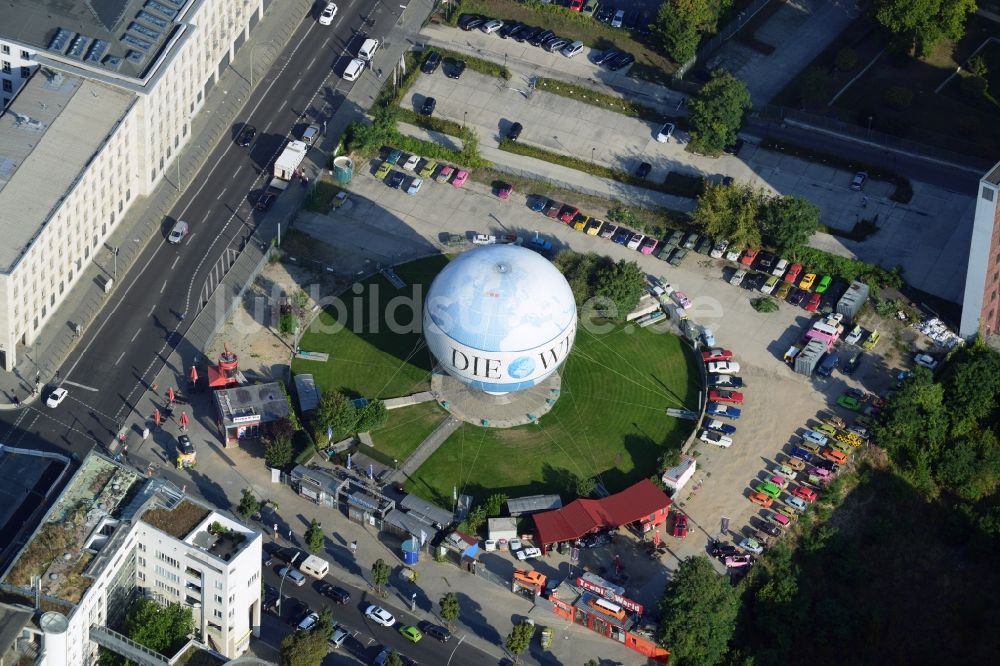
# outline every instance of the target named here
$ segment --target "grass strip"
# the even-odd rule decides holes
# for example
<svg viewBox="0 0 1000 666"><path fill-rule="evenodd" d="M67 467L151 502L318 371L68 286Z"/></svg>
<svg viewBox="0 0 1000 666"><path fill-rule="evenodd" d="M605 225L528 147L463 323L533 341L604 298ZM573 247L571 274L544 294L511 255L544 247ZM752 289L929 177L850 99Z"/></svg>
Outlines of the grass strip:
<svg viewBox="0 0 1000 666"><path fill-rule="evenodd" d="M504 65L463 53L441 48L434 46L429 51L425 51L425 56L431 51L437 51L445 58L464 61L468 69L476 71L487 76L509 80L512 78L510 70Z"/></svg>
<svg viewBox="0 0 1000 666"><path fill-rule="evenodd" d="M553 79L541 77L536 80L536 89L541 90L594 106L658 124L672 122L683 128L686 124L686 118L675 117L661 112L652 107L624 99L615 95L595 91L591 88Z"/></svg>
<svg viewBox="0 0 1000 666"><path fill-rule="evenodd" d="M461 124L447 119L433 116L427 116L407 108L401 107L398 116L398 120L420 127L429 131L433 131L445 134L466 140L470 134L470 130L463 128Z"/></svg>

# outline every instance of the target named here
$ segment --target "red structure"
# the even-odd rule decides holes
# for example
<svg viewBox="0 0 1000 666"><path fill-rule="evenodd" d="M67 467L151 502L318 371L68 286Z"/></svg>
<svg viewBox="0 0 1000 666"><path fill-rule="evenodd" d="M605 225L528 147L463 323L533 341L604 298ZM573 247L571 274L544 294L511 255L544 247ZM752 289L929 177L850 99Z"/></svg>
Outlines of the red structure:
<svg viewBox="0 0 1000 666"><path fill-rule="evenodd" d="M220 355L218 364L213 366L209 365L207 370L209 386L210 389L226 388L237 384L238 364L238 356L229 350L226 344L224 350Z"/></svg>
<svg viewBox="0 0 1000 666"><path fill-rule="evenodd" d="M539 542L544 550L559 542L572 542L588 534L604 529L613 529L634 522L638 523L643 533L648 532L666 521L672 501L669 497L650 480L644 479L622 492L598 500L577 499L563 508L533 515Z"/></svg>

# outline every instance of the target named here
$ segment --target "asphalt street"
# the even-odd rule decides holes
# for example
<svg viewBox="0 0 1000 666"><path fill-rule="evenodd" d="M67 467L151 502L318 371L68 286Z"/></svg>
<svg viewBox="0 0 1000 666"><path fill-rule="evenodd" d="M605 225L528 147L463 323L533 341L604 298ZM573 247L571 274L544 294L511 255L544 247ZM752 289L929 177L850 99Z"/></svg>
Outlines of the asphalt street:
<svg viewBox="0 0 1000 666"><path fill-rule="evenodd" d="M106 445L122 429L120 425L175 347L182 344L184 333L203 303L251 235L262 215L251 206L270 177L270 166L288 138L298 138L309 123L322 123L340 108L351 85L339 76L365 36L383 37L395 21L400 9L369 0L342 2L333 26L320 26L312 15L304 17L289 45L255 87L246 104L245 116L235 122L230 136L219 142L199 173L167 173L168 182L179 182L184 195L161 223L161 238L152 239L129 273L118 275L118 284L95 323L85 331L77 347L56 376L70 394L58 409L46 409L44 401L0 415L6 427L0 427L0 437L10 445L67 451L82 456L95 445ZM167 244L166 237L177 219L190 223L190 234L178 245ZM259 133L249 148L241 148L233 141L245 122L255 127ZM42 386L43 399L53 386Z"/></svg>

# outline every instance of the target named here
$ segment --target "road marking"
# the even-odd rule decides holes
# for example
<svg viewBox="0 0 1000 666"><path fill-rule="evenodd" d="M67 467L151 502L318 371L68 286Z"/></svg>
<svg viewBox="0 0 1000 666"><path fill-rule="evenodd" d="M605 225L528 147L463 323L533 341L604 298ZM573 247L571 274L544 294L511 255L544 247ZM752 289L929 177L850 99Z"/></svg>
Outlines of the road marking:
<svg viewBox="0 0 1000 666"><path fill-rule="evenodd" d="M191 240L195 234L196 233L191 233L188 235L188 239L185 243L185 245L186 245L190 244Z"/></svg>
<svg viewBox="0 0 1000 666"><path fill-rule="evenodd" d="M312 68L316 61L316 60L315 56L310 62L308 66L307 65L307 69L312 69Z"/></svg>
<svg viewBox="0 0 1000 666"><path fill-rule="evenodd" d="M233 172L231 179L235 179L241 172L242 168L242 166L236 168Z"/></svg>
<svg viewBox="0 0 1000 666"><path fill-rule="evenodd" d="M163 284L161 287L160 292L161 294L164 293L167 283L165 280Z"/></svg>
<svg viewBox="0 0 1000 666"><path fill-rule="evenodd" d="M98 388L85 385L67 380L65 380L61 383L64 385L69 385L85 390L93 392L99 392Z"/></svg>
<svg viewBox="0 0 1000 666"><path fill-rule="evenodd" d="M217 197L217 200L220 200L224 195L228 188L224 188L219 194Z"/></svg>
<svg viewBox="0 0 1000 666"><path fill-rule="evenodd" d="M171 265L171 270L175 269L176 266L179 261L180 255L176 256L172 264Z"/></svg>
<svg viewBox="0 0 1000 666"><path fill-rule="evenodd" d="M292 90L296 89L301 82L302 80L300 76L296 81L294 85L292 86Z"/></svg>
<svg viewBox="0 0 1000 666"><path fill-rule="evenodd" d="M114 365L117 366L122 359L124 355L125 352L123 351L115 362Z"/></svg>
<svg viewBox="0 0 1000 666"><path fill-rule="evenodd" d="M154 304L150 309L149 314L148 312L147 317L151 317L156 308L156 304ZM165 284L164 282L164 288L165 286L166 282ZM162 290L161 288L161 292L162 294Z"/></svg>
<svg viewBox="0 0 1000 666"><path fill-rule="evenodd" d="M134 342L140 333L142 329L141 330L141 326L135 333L132 337L130 342Z"/></svg>

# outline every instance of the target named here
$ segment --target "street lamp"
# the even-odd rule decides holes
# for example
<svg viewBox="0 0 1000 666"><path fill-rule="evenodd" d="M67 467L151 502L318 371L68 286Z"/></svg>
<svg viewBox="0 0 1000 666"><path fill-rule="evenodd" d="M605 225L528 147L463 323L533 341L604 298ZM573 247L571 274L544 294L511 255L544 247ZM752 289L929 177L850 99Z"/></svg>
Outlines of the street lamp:
<svg viewBox="0 0 1000 666"><path fill-rule="evenodd" d="M463 111L463 129L465 128L467 116L467 111Z"/></svg>
<svg viewBox="0 0 1000 666"><path fill-rule="evenodd" d="M869 115L868 118L868 131L867 138L870 139L871 129L873 119L873 115Z"/></svg>
<svg viewBox="0 0 1000 666"><path fill-rule="evenodd" d="M446 666L450 666L453 657L459 646L463 643L467 635L463 634L463 635L455 646L451 653L447 662Z"/></svg>
<svg viewBox="0 0 1000 666"><path fill-rule="evenodd" d="M290 571L301 553L301 550L294 555L285 568L285 571L281 578L279 585L279 598L277 604L278 616L280 619L281 615L282 591L284 581Z"/></svg>
<svg viewBox="0 0 1000 666"><path fill-rule="evenodd" d="M113 254L114 264L114 279L117 284L117 257L119 252L119 248L120 247L116 246L111 249Z"/></svg>
<svg viewBox="0 0 1000 666"><path fill-rule="evenodd" d="M592 147L592 153L591 162L593 165L594 161L594 156L596 149L595 147Z"/></svg>

